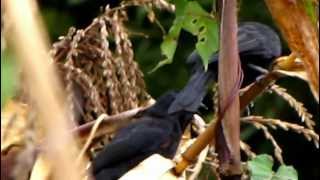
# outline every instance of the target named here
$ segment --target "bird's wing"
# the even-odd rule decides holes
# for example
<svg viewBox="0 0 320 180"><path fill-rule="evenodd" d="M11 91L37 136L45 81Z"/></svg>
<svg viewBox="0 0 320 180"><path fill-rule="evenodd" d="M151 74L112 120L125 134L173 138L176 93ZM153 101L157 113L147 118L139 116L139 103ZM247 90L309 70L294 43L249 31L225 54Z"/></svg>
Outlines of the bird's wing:
<svg viewBox="0 0 320 180"><path fill-rule="evenodd" d="M197 50L194 50L188 57L186 61L186 63L189 67L190 68L190 72L191 74L195 74L198 70L204 71L204 67L201 59L202 59L200 55L198 54ZM209 68L212 69L217 69L218 62L218 58L219 56L218 52L216 52L212 54L209 60Z"/></svg>
<svg viewBox="0 0 320 180"><path fill-rule="evenodd" d="M145 127L139 126L141 127L134 128L129 131L126 136L117 138L115 139L109 144L106 147L102 152L100 152L93 162L93 169L94 173L96 173L103 169L121 162L123 161L127 161L143 152L147 151L153 146L160 146L165 140L169 139L169 135L164 129L158 128Z"/></svg>
<svg viewBox="0 0 320 180"><path fill-rule="evenodd" d="M172 103L169 108L168 113L173 113L181 111L196 112L197 110L200 106L203 99L206 94L208 85L215 79L215 73L210 70L212 69L210 69L206 72L202 71L198 71L194 74L192 76L185 87L180 92Z"/></svg>
<svg viewBox="0 0 320 180"><path fill-rule="evenodd" d="M263 36L255 35L251 33L247 32L244 31L246 31L245 29L243 30L240 29L238 35L238 44L239 52L240 54L253 52L257 52L257 49L259 53L259 50L264 47L262 47Z"/></svg>

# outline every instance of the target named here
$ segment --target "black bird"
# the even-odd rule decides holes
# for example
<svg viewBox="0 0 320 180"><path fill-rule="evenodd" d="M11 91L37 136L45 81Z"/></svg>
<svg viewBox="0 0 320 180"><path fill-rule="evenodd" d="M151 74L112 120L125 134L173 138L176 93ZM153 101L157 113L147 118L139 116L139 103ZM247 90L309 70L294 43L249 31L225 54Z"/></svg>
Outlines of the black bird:
<svg viewBox="0 0 320 180"><path fill-rule="evenodd" d="M192 75L189 81L183 90L180 93L171 91L160 97L154 105L141 113L138 121L122 129L117 133L112 142L105 147L97 156L93 161L92 168L96 180L111 180L119 178L128 171L149 156L155 153L159 153L165 157L170 158L174 156L184 130L201 104L203 98L206 94L208 85L217 78L218 57L217 53L213 55L208 66L208 71L204 71L201 61L200 56L194 53L189 57L188 62L192 67ZM245 23L239 25L238 38L240 56L245 77L250 81L250 78L254 80L257 76L251 77L246 77L249 71L255 72L247 67L249 63L263 67L269 66L273 58L279 56L281 51L280 41L276 33L267 26L257 23Z"/></svg>
<svg viewBox="0 0 320 180"><path fill-rule="evenodd" d="M262 73L255 68L252 68L252 65L264 68L268 68L271 64L273 60L281 55L281 43L279 37L276 32L269 27L263 24L255 22L245 22L239 24L238 33L238 42L239 54L244 75L242 86L245 86L255 81L257 77ZM169 113L177 112L183 109L187 110L194 107L203 100L191 95L197 94L203 97L206 92L207 86L212 82L217 80L218 72L218 59L219 55L218 52L214 53L210 58L207 71L205 71L201 61L200 55L195 51L187 58L187 63L191 68L191 77L184 89L179 93L169 109Z"/></svg>
<svg viewBox="0 0 320 180"><path fill-rule="evenodd" d="M104 150L101 151L93 161L93 173L96 179L97 180L111 180L120 178L124 174L132 168L151 155L157 153L167 158L172 158L175 154L182 135L186 127L191 120L193 115L197 108L193 109L189 109L190 111L181 110L181 111L170 114L168 112L168 108L175 99L178 94L177 92L170 91L159 98L155 104L143 112L141 114L138 121L120 130L116 135L110 144L107 145ZM195 99L204 97L196 96Z"/></svg>

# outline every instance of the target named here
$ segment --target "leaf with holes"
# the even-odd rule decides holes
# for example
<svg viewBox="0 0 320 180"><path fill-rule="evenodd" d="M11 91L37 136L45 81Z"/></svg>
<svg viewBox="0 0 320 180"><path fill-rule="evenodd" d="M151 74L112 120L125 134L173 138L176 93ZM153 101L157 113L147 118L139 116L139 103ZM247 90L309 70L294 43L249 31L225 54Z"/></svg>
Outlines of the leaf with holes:
<svg viewBox="0 0 320 180"><path fill-rule="evenodd" d="M189 2L185 0L175 0L176 10L176 17L172 26L169 31L168 35L164 39L161 45L161 49L162 53L165 57L165 59L159 62L157 66L150 72L152 72L164 65L172 63L172 62L177 45L177 41L179 37L181 29L183 29L189 32L195 36L197 36L198 42L197 40L196 48L202 58L203 63L206 69L208 64L211 54L218 50L218 25L217 21L198 4L198 2L192 1Z"/></svg>
<svg viewBox="0 0 320 180"><path fill-rule="evenodd" d="M213 53L218 50L218 26L217 22L211 21L213 20L203 19L205 25L206 25L203 31L200 31L199 35L198 36L198 41L196 45L196 48L202 59L205 68L206 70L209 62L209 60L210 58Z"/></svg>
<svg viewBox="0 0 320 180"><path fill-rule="evenodd" d="M202 8L197 2L189 2L187 7L186 5L185 15L186 14L183 28L194 35L196 35L198 39L196 44L196 48L201 57L206 70L209 60L209 59L212 54L213 53L218 50L218 24L216 20L212 19L212 17L205 11Z"/></svg>

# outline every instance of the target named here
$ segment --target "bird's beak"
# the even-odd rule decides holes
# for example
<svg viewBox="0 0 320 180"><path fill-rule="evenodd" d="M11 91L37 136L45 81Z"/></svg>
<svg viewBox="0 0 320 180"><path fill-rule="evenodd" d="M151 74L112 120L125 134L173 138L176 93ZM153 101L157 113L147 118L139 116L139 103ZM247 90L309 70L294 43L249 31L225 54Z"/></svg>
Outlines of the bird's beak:
<svg viewBox="0 0 320 180"><path fill-rule="evenodd" d="M201 102L200 107L206 109L204 110L208 110L208 107L204 104L202 103Z"/></svg>
<svg viewBox="0 0 320 180"><path fill-rule="evenodd" d="M262 73L263 74L267 74L269 71L268 70L256 65L250 64L247 65L252 69Z"/></svg>

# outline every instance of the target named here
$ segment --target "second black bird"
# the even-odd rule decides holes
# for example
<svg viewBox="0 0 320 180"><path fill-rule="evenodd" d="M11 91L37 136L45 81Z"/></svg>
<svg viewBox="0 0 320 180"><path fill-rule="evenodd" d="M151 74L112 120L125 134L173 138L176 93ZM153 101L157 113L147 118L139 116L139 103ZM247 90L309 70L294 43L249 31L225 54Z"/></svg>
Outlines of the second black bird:
<svg viewBox="0 0 320 180"><path fill-rule="evenodd" d="M281 56L281 43L279 37L276 32L269 27L263 24L255 22L245 22L239 24L237 38L238 36L238 46L241 65L244 75L244 77L242 85L245 86L255 81L257 77L261 75L261 72L257 71L252 65L264 68L268 68L276 57ZM216 81L218 77L218 61L219 53L214 53L210 58L207 71L205 71L199 54L195 50L188 58L187 62L191 68L191 77L183 90L179 94L169 109L169 113L180 111L182 109L188 110L189 108L193 108L203 99L196 98L192 94L204 95L208 86L211 82Z"/></svg>

